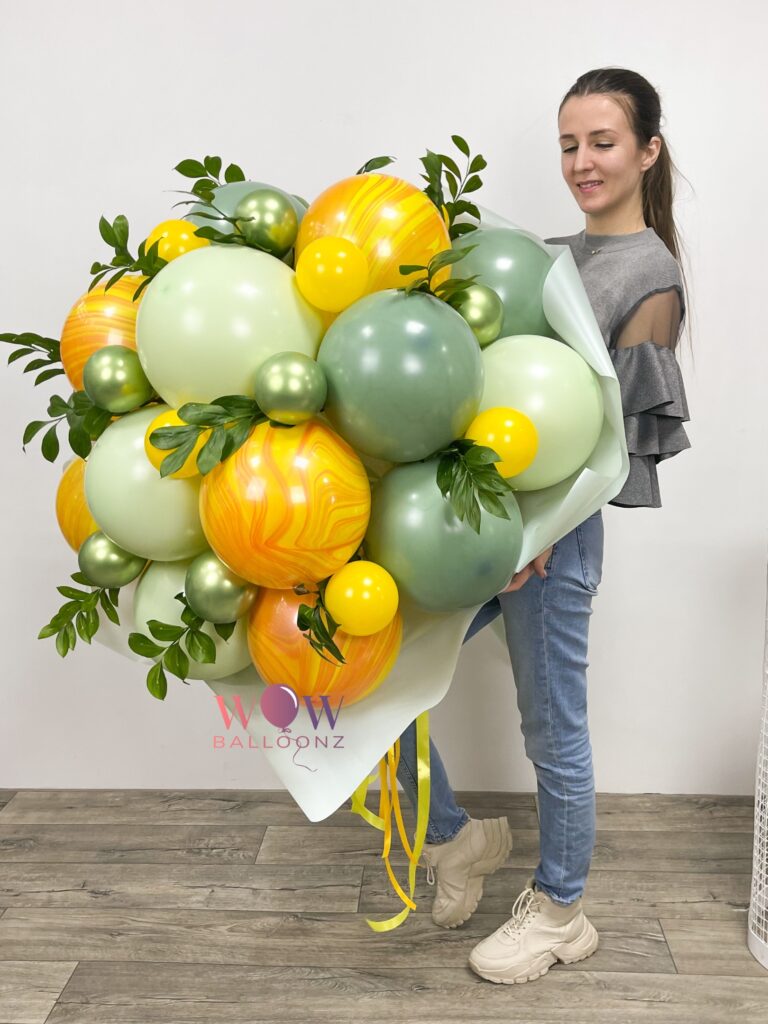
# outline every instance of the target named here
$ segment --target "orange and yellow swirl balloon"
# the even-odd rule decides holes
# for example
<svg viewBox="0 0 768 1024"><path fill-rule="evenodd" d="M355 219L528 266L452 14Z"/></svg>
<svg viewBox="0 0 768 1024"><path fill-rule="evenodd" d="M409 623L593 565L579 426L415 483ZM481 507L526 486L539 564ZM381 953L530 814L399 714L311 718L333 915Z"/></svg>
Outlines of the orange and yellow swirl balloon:
<svg viewBox="0 0 768 1024"><path fill-rule="evenodd" d="M246 442L233 454L203 477L200 495L200 515L204 534L216 554L234 573L259 586L278 589L319 582L345 565L361 544L370 518L370 484L363 464L348 443L316 417L290 428L275 428L265 421L256 426Z"/></svg>
<svg viewBox="0 0 768 1024"><path fill-rule="evenodd" d="M55 504L57 521L64 538L73 550L78 551L85 539L93 533L99 530L99 526L94 519L87 504L84 486L85 460L76 456L65 468L58 485Z"/></svg>

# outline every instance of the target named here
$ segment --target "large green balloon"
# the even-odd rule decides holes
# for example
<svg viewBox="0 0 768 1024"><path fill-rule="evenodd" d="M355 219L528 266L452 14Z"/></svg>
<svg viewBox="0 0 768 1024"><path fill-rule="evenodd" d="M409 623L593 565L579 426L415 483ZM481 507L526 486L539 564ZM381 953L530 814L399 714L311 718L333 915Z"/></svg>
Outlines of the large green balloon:
<svg viewBox="0 0 768 1024"><path fill-rule="evenodd" d="M235 245L210 245L187 253L170 262L148 285L138 311L136 330L137 350L145 373L162 399L176 409L186 402L206 403L230 394L252 394L254 375L263 362L278 351L293 350L315 357L324 328L320 315L306 301L297 289L294 270L266 253Z"/></svg>
<svg viewBox="0 0 768 1024"><path fill-rule="evenodd" d="M478 275L477 282L493 289L498 295L504 307L504 317L500 333L503 337L519 334L532 334L550 336L553 332L544 315L542 304L543 283L554 261L545 248L525 233L506 227L482 227L454 240L454 250L473 244L479 246L463 258L453 267L453 277L460 278Z"/></svg>
<svg viewBox="0 0 768 1024"><path fill-rule="evenodd" d="M317 358L328 379L328 396L324 411L334 428L355 448L369 456L400 463L424 459L463 435L477 412L483 386L483 371L480 348L467 322L446 303L430 295L389 289L365 296L343 311L333 322L323 338Z"/></svg>
<svg viewBox="0 0 768 1024"><path fill-rule="evenodd" d="M507 479L515 489L529 491L548 487L565 479L582 466L595 447L603 426L604 408L599 379L587 362L565 343L546 337L521 335L497 340L481 352L485 368L485 385L480 411L499 406L519 409L531 419L538 433L538 449L533 463L521 473Z"/></svg>
<svg viewBox="0 0 768 1024"><path fill-rule="evenodd" d="M224 184L215 188L213 192L213 203L225 216L234 217L237 206L244 197L258 189L270 189L282 193L295 210L299 226L308 207L299 197L288 193L262 182L252 181L243 181ZM188 207L188 211L183 217L198 226L213 226L225 234L231 234L234 229L232 224L217 216L213 219L198 216L202 212L215 216L216 211L204 204L196 203Z"/></svg>
<svg viewBox="0 0 768 1024"><path fill-rule="evenodd" d="M85 490L87 503L100 529L120 548L146 559L172 560L194 556L209 547L203 532L198 511L201 476L184 479L163 478L147 457L144 446L144 437L149 424L169 407L163 405L152 405L124 416L112 423L97 440L86 463L85 474Z"/></svg>
<svg viewBox="0 0 768 1024"><path fill-rule="evenodd" d="M468 523L458 520L449 501L443 497L435 479L438 461L436 457L422 463L393 467L373 489L370 523L363 543L366 557L387 569L393 576L399 589L425 610L436 612L446 612L483 603L502 590L512 578L522 548L523 524L516 498L511 494L500 497L510 517L505 520L488 512L480 505L481 522L479 535Z"/></svg>
<svg viewBox="0 0 768 1024"><path fill-rule="evenodd" d="M181 614L184 606L175 599L175 594L184 591L185 576L191 560L167 562L154 562L143 575L136 587L134 595L134 614L137 630L151 637L147 622L151 619L174 625L182 625ZM205 623L201 629L214 641L216 649L216 660L212 663L201 663L190 658L188 679L217 679L241 671L251 663L247 642L247 617L239 619L230 639L226 641L218 635L212 625ZM182 640L180 646L188 653L186 642Z"/></svg>

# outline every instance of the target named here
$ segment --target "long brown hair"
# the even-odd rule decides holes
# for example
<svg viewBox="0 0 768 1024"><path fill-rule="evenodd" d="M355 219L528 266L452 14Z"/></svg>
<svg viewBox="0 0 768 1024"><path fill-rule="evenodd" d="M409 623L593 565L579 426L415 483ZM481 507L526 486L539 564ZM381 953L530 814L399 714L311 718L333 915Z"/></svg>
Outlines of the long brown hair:
<svg viewBox="0 0 768 1024"><path fill-rule="evenodd" d="M654 135L661 139L661 146L655 162L642 176L642 210L646 225L652 227L679 263L684 289L688 334L691 339L689 292L681 258L683 249L673 213L674 191L674 174L682 176L672 158L667 141L661 130L661 102L657 90L640 74L621 67L605 67L591 70L581 75L563 97L558 110L558 116L568 98L586 96L592 94L608 94L621 106L640 147L646 147Z"/></svg>

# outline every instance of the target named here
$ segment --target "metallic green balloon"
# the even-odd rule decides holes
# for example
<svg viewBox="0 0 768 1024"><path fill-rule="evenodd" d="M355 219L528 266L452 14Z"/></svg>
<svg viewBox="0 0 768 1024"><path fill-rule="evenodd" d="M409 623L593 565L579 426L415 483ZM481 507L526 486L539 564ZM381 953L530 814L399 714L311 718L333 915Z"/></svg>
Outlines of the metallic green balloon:
<svg viewBox="0 0 768 1024"><path fill-rule="evenodd" d="M482 348L499 338L504 317L504 307L498 295L492 288L476 283L468 286L466 290L466 297L453 306L468 323Z"/></svg>
<svg viewBox="0 0 768 1024"><path fill-rule="evenodd" d="M147 564L147 559L124 550L111 540L101 531L96 531L83 542L78 553L78 563L81 571L97 586L111 588L124 586L136 579Z"/></svg>
<svg viewBox="0 0 768 1024"><path fill-rule="evenodd" d="M321 343L317 358L328 379L328 397L324 412L336 431L360 453L393 462L410 462L428 457L463 435L478 410L484 382L481 351L467 322L451 306L432 295L388 289L365 296L343 311L329 327Z"/></svg>
<svg viewBox="0 0 768 1024"><path fill-rule="evenodd" d="M327 384L324 371L315 360L300 352L287 351L277 353L266 360L257 371L255 379L254 397L261 410L271 419L286 425L295 425L309 419L323 408L327 395Z"/></svg>
<svg viewBox="0 0 768 1024"><path fill-rule="evenodd" d="M438 457L423 462L393 467L373 488L370 523L363 543L366 557L390 571L401 592L422 608L434 612L448 612L484 603L505 587L511 579L522 547L523 523L515 496L511 493L499 497L511 518L499 518L480 507L480 533L456 516L448 499L444 498L436 481Z"/></svg>
<svg viewBox="0 0 768 1024"><path fill-rule="evenodd" d="M137 352L125 346L117 345L108 345L92 353L86 362L83 371L83 387L89 398L99 407L116 414L122 414L132 411L145 404L154 394L154 389L143 371Z"/></svg>
<svg viewBox="0 0 768 1024"><path fill-rule="evenodd" d="M301 223L307 207L299 197L291 195L266 183L255 181L243 181L224 184L213 190L213 202L215 207L228 217L234 217L236 208L241 199L258 189L267 189L281 193L291 204L297 216L298 223ZM231 234L235 228L230 222L215 216L216 211L205 204L194 204L189 207L189 212L184 214L184 218L199 226L214 226L223 233ZM214 219L199 216L200 213L210 214Z"/></svg>
<svg viewBox="0 0 768 1024"><path fill-rule="evenodd" d="M281 258L287 254L294 244L298 231L298 218L289 196L275 189L263 188L252 191L240 200L235 209L236 225L248 243L257 246L275 256Z"/></svg>
<svg viewBox="0 0 768 1024"><path fill-rule="evenodd" d="M214 623L227 623L235 621L247 613L255 600L258 591L257 587L233 573L212 551L207 551L196 557L189 565L186 571L184 590L188 602L193 611L207 621Z"/></svg>
<svg viewBox="0 0 768 1024"><path fill-rule="evenodd" d="M455 277L469 277L477 274L477 282L495 290L504 306L504 317L500 333L503 337L520 334L550 336L553 332L544 315L542 304L543 282L554 260L545 249L525 233L512 228L500 227L482 227L455 240L453 244L454 250L470 244L478 246L460 260L455 269Z"/></svg>

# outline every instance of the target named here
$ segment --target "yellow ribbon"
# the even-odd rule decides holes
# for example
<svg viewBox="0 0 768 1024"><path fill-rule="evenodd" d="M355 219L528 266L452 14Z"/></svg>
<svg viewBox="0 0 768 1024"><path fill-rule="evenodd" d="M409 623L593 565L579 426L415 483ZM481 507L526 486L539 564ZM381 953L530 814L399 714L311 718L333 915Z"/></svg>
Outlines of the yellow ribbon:
<svg viewBox="0 0 768 1024"><path fill-rule="evenodd" d="M429 720L427 710L416 718L417 788L417 816L413 849L409 844L402 817L397 786L397 770L400 754L400 742L398 738L379 763L379 773L381 781L379 815L373 814L365 804L368 786L376 777L375 773L367 777L354 791L351 798L351 811L358 814L370 824L384 832L382 857L391 883L405 905L404 909L398 914L382 921L366 920L372 929L379 932L387 931L398 927L416 906L412 898L415 887L416 869L424 844L429 816L430 794ZM406 894L395 877L389 859L392 836L391 816L393 811L402 844L409 861L408 875L410 895Z"/></svg>

